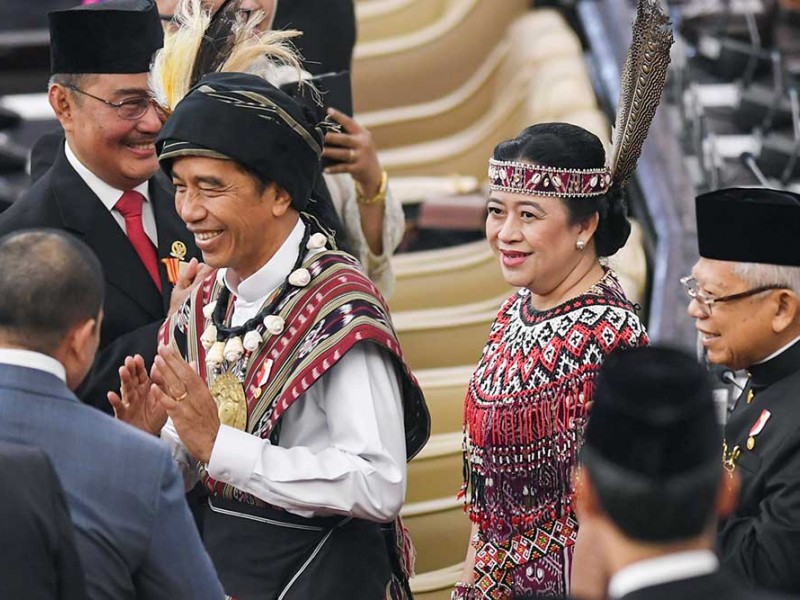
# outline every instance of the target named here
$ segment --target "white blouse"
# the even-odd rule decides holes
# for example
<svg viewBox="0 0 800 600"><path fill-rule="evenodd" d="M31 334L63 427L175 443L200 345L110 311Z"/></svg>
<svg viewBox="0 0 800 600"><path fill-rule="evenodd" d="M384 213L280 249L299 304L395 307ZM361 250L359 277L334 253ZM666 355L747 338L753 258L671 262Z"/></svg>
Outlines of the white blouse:
<svg viewBox="0 0 800 600"><path fill-rule="evenodd" d="M385 298L389 298L394 290L395 280L390 259L402 240L405 229L405 220L402 205L391 193L391 182L387 188L382 239L383 254L377 256L370 250L361 226L361 217L357 200L355 183L349 174L325 174L325 180L331 195L333 205L343 224L346 235L352 246L352 250L363 266L369 278L374 282Z"/></svg>

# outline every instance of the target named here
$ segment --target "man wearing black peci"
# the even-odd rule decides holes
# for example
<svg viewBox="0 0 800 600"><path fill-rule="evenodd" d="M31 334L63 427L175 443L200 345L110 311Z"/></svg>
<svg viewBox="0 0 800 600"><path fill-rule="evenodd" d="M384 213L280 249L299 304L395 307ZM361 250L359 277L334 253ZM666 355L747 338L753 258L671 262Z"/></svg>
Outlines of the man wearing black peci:
<svg viewBox="0 0 800 600"><path fill-rule="evenodd" d="M683 280L690 299L688 311L694 319L710 363L748 372L748 382L729 417L725 430L723 462L727 470L741 479L742 487L738 508L720 527L718 542L721 562L750 584L800 595L800 572L797 561L800 551L800 402L800 244L800 196L779 190L733 188L706 193L696 200L700 260L694 265L691 275Z"/></svg>
<svg viewBox="0 0 800 600"><path fill-rule="evenodd" d="M180 303L199 268L192 258L198 254L193 240L174 210L174 189L158 172L155 143L165 116L150 96L148 72L153 53L163 44L163 33L154 0L112 0L101 3L50 13L51 57L50 103L65 132L66 142L60 142L54 164L12 207L0 215L0 235L28 228L48 227L68 231L86 243L102 262L106 286L105 317L101 332L100 350L91 372L78 392L80 399L110 413L107 391L120 389L118 370L127 355L141 354L149 366L155 354L157 332L165 317Z"/></svg>

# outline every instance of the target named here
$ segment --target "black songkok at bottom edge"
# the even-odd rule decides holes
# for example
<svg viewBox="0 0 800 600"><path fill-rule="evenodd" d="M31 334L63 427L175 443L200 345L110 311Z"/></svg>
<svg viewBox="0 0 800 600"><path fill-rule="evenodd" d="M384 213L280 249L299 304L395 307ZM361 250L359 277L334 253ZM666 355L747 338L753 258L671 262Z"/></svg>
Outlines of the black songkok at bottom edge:
<svg viewBox="0 0 800 600"><path fill-rule="evenodd" d="M214 73L205 76L176 107L162 129L156 144L162 169L170 176L173 160L183 156L202 156L230 159L258 174L263 180L275 182L290 194L293 207L300 210L304 209L321 169L320 158L323 142L323 133L315 125L311 116L285 93L258 76L239 73Z"/></svg>
<svg viewBox="0 0 800 600"><path fill-rule="evenodd" d="M717 422L710 384L704 368L693 358L680 351L668 348L649 347L615 352L606 359L597 378L594 401L585 436L585 446L609 465L640 480L664 483L671 478L677 479L689 474L702 464L719 463L721 451L721 429Z"/></svg>
<svg viewBox="0 0 800 600"><path fill-rule="evenodd" d="M800 266L800 196L790 192L759 188L729 188L706 193L696 198L696 207L699 253L704 258L736 262L759 263L777 265Z"/></svg>
<svg viewBox="0 0 800 600"><path fill-rule="evenodd" d="M720 459L722 441L707 374L694 358L680 351L666 348L648 347L614 352L605 361L597 378L594 401L581 454L581 462L594 483L600 503L614 522L626 535L639 540L660 543L694 537L707 524L722 470ZM652 518L656 510L659 518Z"/></svg>

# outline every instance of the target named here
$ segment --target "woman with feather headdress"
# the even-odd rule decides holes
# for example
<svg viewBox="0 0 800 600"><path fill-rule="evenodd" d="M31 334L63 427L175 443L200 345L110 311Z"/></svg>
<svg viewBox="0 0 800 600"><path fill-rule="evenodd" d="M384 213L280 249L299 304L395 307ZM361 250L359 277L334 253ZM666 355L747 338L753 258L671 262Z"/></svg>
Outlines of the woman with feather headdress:
<svg viewBox="0 0 800 600"><path fill-rule="evenodd" d="M163 48L156 57L152 73L152 86L163 105L172 109L204 74L212 72L244 72L257 75L280 87L295 83L302 87L309 76L301 68L298 56L290 44L299 31L269 31L276 0L180 0L174 7ZM382 169L369 132L354 119L332 108L327 111L324 124L328 128L322 157L331 162L324 172L324 183L316 186L311 210L336 234L337 244L357 257L372 280L387 298L394 287L394 277L389 259L401 241L405 229L403 208L388 190L386 173Z"/></svg>
<svg viewBox="0 0 800 600"><path fill-rule="evenodd" d="M473 527L462 577L451 598L507 600L524 595L568 596L579 525L575 514L573 476L597 373L606 355L617 349L647 345L648 336L613 271L600 260L620 250L631 231L622 189L634 169L664 85L672 37L669 23L654 0L640 0L633 45L628 61L616 129L608 162L601 140L583 128L565 123L543 123L525 129L517 138L499 143L489 163L490 189L486 233L508 284L521 289L502 305L478 365L468 385L464 413L464 481L462 492Z"/></svg>

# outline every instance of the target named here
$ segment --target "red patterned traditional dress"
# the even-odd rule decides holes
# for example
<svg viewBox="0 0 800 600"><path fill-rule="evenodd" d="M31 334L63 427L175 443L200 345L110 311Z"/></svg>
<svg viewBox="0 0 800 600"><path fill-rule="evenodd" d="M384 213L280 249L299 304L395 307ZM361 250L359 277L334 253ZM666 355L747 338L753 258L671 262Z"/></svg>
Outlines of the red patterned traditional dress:
<svg viewBox="0 0 800 600"><path fill-rule="evenodd" d="M470 519L479 525L479 534L470 541L476 550L474 598L506 600L520 593L568 594L572 552L577 533L571 480L586 418L586 404L592 397L594 379L605 356L616 349L648 344L647 334L611 270L585 294L549 310L539 311L532 307L529 290L523 289L507 300L498 313L480 361L469 385L465 402L464 450L466 479L463 487Z"/></svg>

